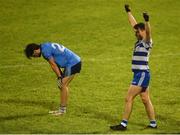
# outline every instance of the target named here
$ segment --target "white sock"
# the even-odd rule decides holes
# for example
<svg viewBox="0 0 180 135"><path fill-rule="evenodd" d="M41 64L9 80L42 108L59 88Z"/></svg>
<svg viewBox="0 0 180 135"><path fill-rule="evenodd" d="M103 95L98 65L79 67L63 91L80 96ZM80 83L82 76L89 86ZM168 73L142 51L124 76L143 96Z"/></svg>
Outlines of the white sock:
<svg viewBox="0 0 180 135"><path fill-rule="evenodd" d="M150 123L151 128L152 127L156 127L157 126L156 121L157 120L151 120Z"/></svg>
<svg viewBox="0 0 180 135"><path fill-rule="evenodd" d="M63 113L66 113L66 106L60 106L60 107L59 111Z"/></svg>
<svg viewBox="0 0 180 135"><path fill-rule="evenodd" d="M123 119L120 124L125 127L127 127L128 121Z"/></svg>

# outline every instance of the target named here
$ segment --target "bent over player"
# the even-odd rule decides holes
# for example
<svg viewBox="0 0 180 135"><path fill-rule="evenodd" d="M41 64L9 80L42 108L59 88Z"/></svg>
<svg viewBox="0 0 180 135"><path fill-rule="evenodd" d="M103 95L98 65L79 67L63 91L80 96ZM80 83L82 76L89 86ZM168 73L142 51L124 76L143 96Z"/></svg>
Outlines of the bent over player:
<svg viewBox="0 0 180 135"><path fill-rule="evenodd" d="M132 70L134 74L134 75L133 79L126 96L124 113L121 121L119 125L111 126L109 127L113 130L126 130L127 128L128 120L129 120L132 109L134 98L139 94L141 98L146 110L150 123L147 127L148 128L157 128L157 124L156 123L154 109L150 99L149 93L149 89L150 73L148 63L150 51L152 47L151 31L150 26L149 20L149 16L147 13L143 13L143 17L145 21L145 23L137 23L130 10L129 5L125 5L125 9L128 15L128 18L131 25L134 28L135 34L137 38L137 42L135 43L132 60Z"/></svg>
<svg viewBox="0 0 180 135"><path fill-rule="evenodd" d="M55 73L57 77L57 80L58 86L60 89L60 106L59 110L52 111L48 112L51 113L54 115L60 115L66 113L66 109L68 98L68 88L69 84L73 79L76 73L80 73L81 67L81 60L79 56L73 52L62 45L57 43L52 43L48 42L50 43L44 43L40 44L32 43L27 45L24 51L25 51L27 58L35 57L37 58L41 56L41 53L45 60L47 60L50 65L52 69ZM61 69L62 68L65 70L61 71Z"/></svg>

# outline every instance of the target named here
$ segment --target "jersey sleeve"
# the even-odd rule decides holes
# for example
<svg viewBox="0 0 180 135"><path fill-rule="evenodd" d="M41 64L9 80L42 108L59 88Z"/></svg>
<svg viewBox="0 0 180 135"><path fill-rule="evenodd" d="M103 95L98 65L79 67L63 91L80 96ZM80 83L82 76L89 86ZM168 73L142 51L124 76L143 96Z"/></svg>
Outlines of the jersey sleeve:
<svg viewBox="0 0 180 135"><path fill-rule="evenodd" d="M50 48L43 48L42 51L42 55L44 58L44 59L48 60L52 58L52 56L53 58L52 53Z"/></svg>

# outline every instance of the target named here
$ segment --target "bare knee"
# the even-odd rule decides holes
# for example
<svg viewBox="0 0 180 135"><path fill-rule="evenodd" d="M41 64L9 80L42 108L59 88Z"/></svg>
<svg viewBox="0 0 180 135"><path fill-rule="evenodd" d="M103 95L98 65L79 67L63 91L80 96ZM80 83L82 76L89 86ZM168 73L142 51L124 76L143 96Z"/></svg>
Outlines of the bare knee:
<svg viewBox="0 0 180 135"><path fill-rule="evenodd" d="M147 97L141 97L143 104L148 104L150 101L151 100Z"/></svg>
<svg viewBox="0 0 180 135"><path fill-rule="evenodd" d="M60 90L63 91L67 90L68 88L67 83L62 82Z"/></svg>
<svg viewBox="0 0 180 135"><path fill-rule="evenodd" d="M62 84L61 88L64 89L68 88L67 87L67 84L62 83Z"/></svg>
<svg viewBox="0 0 180 135"><path fill-rule="evenodd" d="M133 98L129 96L128 95L125 99L125 102L128 103L133 102Z"/></svg>

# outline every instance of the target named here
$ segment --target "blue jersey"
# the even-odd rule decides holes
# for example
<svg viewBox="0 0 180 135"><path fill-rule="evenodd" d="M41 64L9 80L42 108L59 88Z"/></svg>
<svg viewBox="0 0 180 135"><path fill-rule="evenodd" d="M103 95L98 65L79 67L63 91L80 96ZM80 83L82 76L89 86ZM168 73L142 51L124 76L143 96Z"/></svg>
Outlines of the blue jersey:
<svg viewBox="0 0 180 135"><path fill-rule="evenodd" d="M80 57L73 52L62 45L61 45L57 43L45 43L41 44L41 52L43 57L47 60L52 59L50 58L54 58L55 61L58 66L62 68L69 67L70 67L80 62L81 61Z"/></svg>

